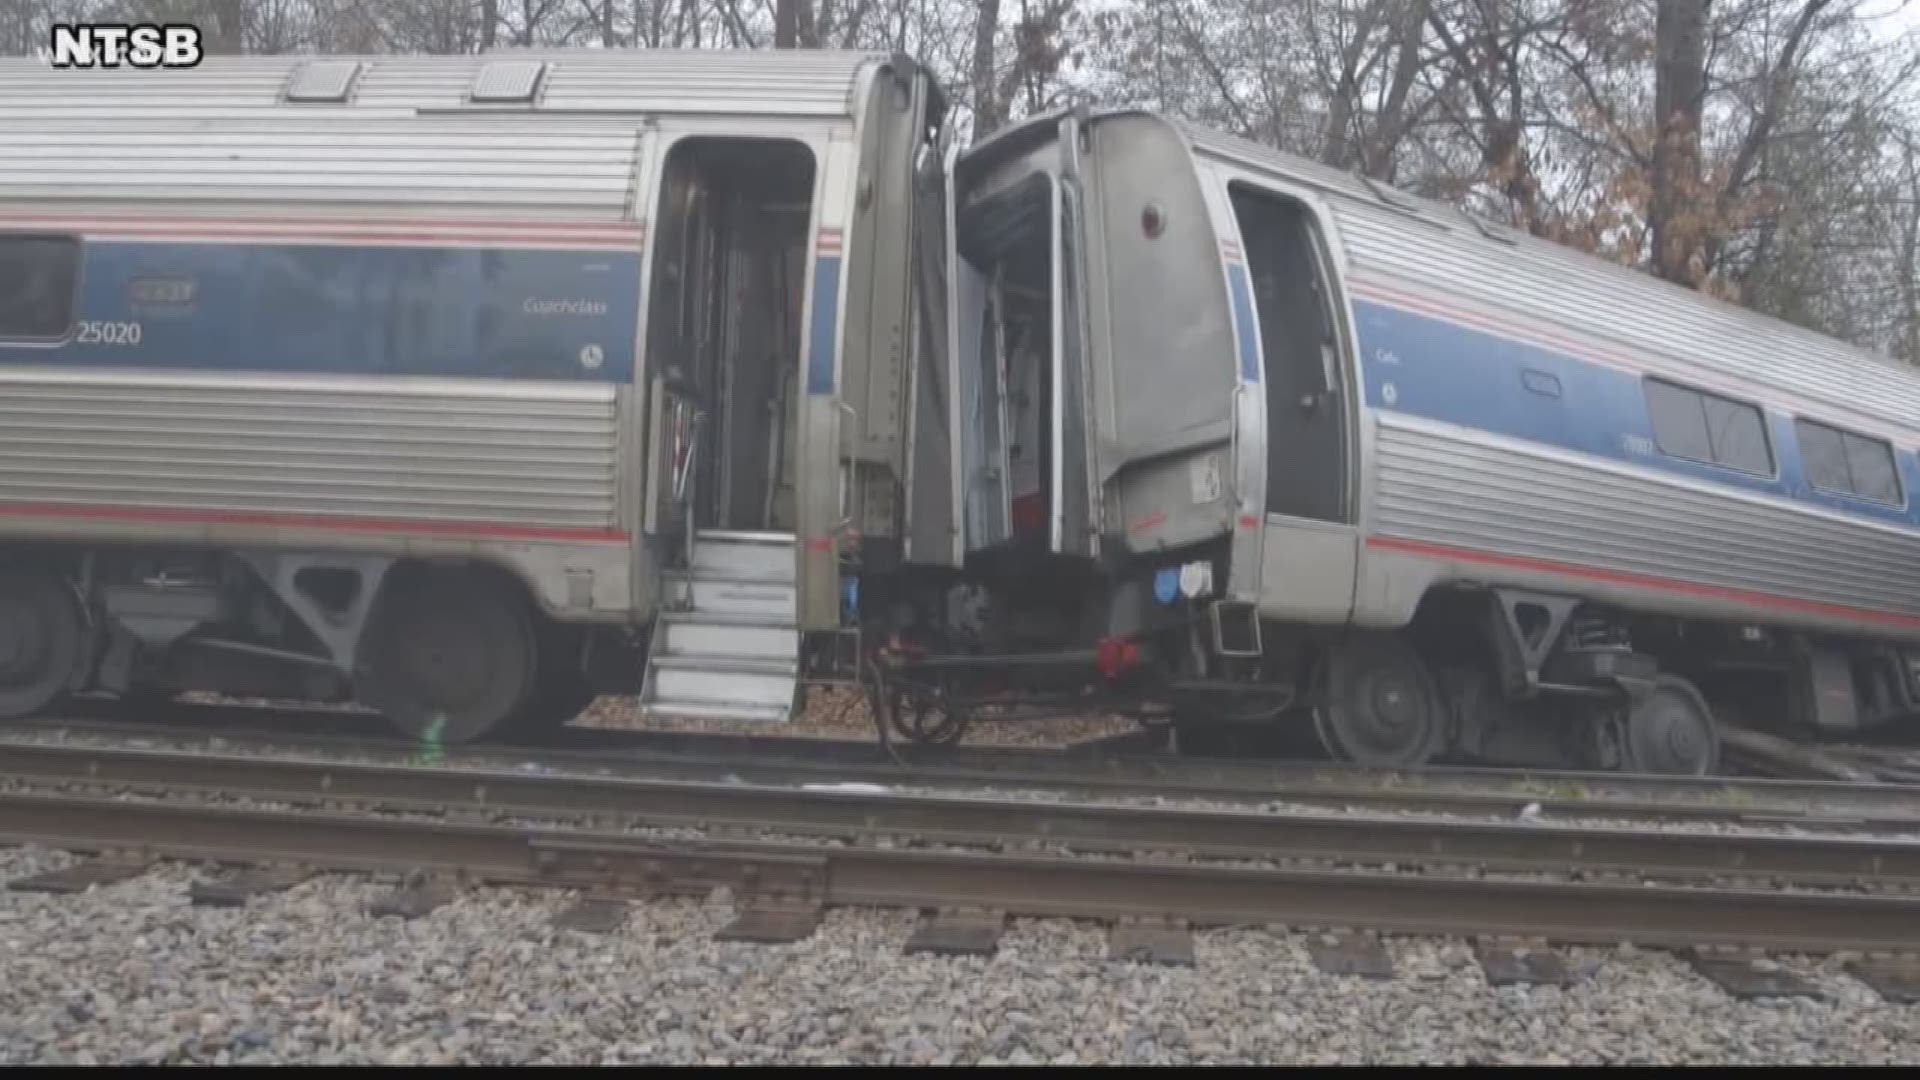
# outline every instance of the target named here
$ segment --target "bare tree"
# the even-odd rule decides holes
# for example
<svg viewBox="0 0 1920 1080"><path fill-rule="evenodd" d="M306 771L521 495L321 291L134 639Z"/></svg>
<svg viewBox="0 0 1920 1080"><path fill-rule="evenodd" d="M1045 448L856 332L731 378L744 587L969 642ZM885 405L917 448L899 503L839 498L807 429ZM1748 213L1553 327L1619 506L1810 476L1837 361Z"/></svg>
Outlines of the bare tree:
<svg viewBox="0 0 1920 1080"><path fill-rule="evenodd" d="M1695 285L1704 277L1705 267L1700 255L1706 224L1686 208L1697 199L1701 181L1700 144L1706 86L1707 23L1711 0L1663 0L1658 6L1655 35L1655 140L1652 158L1652 200L1649 214L1653 272L1672 281Z"/></svg>

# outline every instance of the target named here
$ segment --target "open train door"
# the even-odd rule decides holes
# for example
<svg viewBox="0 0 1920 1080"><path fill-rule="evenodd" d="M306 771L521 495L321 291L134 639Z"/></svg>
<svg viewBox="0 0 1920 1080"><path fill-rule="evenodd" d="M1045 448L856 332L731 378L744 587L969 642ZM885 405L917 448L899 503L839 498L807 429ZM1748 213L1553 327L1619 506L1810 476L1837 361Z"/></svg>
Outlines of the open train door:
<svg viewBox="0 0 1920 1080"><path fill-rule="evenodd" d="M1238 350L1220 249L1202 180L1186 142L1175 127L1152 115L1118 112L1088 122L1070 118L1063 129L1079 202L1066 212L1083 217L1084 264L1101 272L1084 277L1085 349L1094 476L1105 501L1097 506L1104 536L1132 552L1147 552L1218 539L1249 519L1257 526L1258 506L1245 497L1260 490L1246 466L1263 460L1261 447L1240 444L1259 435L1257 395L1243 392L1245 383L1259 383L1259 358L1251 343ZM1236 599L1251 599L1257 586L1258 549L1243 556L1236 542L1228 581Z"/></svg>
<svg viewBox="0 0 1920 1080"><path fill-rule="evenodd" d="M956 166L960 149L950 148L945 161L946 191L948 355L953 389L950 428L953 460L958 463L957 481L952 492L954 518L962 524L954 535L954 565L961 563L967 552L1001 543L1011 535L1011 495L1004 363L1000 363L992 276L962 253L958 231Z"/></svg>

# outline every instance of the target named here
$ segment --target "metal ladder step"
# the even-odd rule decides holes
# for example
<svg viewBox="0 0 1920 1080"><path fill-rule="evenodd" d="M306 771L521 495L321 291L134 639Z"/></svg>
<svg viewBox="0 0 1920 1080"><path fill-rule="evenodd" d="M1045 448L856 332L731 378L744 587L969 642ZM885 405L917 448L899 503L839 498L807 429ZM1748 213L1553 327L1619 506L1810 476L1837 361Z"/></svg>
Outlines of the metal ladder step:
<svg viewBox="0 0 1920 1080"><path fill-rule="evenodd" d="M686 602L694 612L752 616L794 624L797 617L797 589L791 578L781 580L668 571L663 576L667 589L667 598L671 603Z"/></svg>
<svg viewBox="0 0 1920 1080"><path fill-rule="evenodd" d="M707 720L731 720L773 724L783 723L789 721L789 706L755 706L740 704L715 704L706 702L662 700L645 703L641 706L642 715L651 718L673 718Z"/></svg>
<svg viewBox="0 0 1920 1080"><path fill-rule="evenodd" d="M682 657L664 656L655 657L651 666L652 697L655 702L680 701L711 704L790 708L798 680L798 658L785 662L712 656Z"/></svg>
<svg viewBox="0 0 1920 1080"><path fill-rule="evenodd" d="M797 625L796 545L792 534L705 530L695 533L690 569L662 572L663 605L656 618L641 696L641 714L778 723L789 721L800 677L800 632Z"/></svg>
<svg viewBox="0 0 1920 1080"><path fill-rule="evenodd" d="M794 660L799 651L799 631L790 625L768 625L749 622L719 622L708 617L668 620L661 624L657 640L665 656L678 658L706 656Z"/></svg>
<svg viewBox="0 0 1920 1080"><path fill-rule="evenodd" d="M729 532L712 531L697 534L693 551L692 567L695 574L757 579L772 578L791 582L796 576L796 552L792 536L787 534Z"/></svg>

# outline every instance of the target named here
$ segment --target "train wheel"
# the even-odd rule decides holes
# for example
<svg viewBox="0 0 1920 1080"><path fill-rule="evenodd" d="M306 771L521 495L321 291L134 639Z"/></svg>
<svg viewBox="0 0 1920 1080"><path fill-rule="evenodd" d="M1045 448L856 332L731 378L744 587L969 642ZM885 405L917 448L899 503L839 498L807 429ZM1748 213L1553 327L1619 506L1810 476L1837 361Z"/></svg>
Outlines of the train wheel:
<svg viewBox="0 0 1920 1080"><path fill-rule="evenodd" d="M1685 679L1663 674L1657 678L1654 689L1635 703L1626 716L1621 741L1623 769L1630 772L1670 775L1712 775L1719 766L1719 742L1710 707L1702 695Z"/></svg>
<svg viewBox="0 0 1920 1080"><path fill-rule="evenodd" d="M83 652L84 626L76 599L66 584L51 572L15 569L0 573L0 719L19 719L39 713L64 696Z"/></svg>
<svg viewBox="0 0 1920 1080"><path fill-rule="evenodd" d="M535 634L539 656L536 676L525 702L511 722L516 735L532 739L575 719L599 697L579 663L583 636L577 628L549 625Z"/></svg>
<svg viewBox="0 0 1920 1080"><path fill-rule="evenodd" d="M535 637L524 607L504 588L482 578L464 575L447 575L401 584L382 602L383 609L363 648L362 699L410 737L447 744L463 744L485 736L520 711L535 683Z"/></svg>
<svg viewBox="0 0 1920 1080"><path fill-rule="evenodd" d="M944 746L956 744L967 729L969 717L965 712L952 710L947 706L946 695L908 688L894 688L891 706L888 711L888 718L897 734L915 743Z"/></svg>
<svg viewBox="0 0 1920 1080"><path fill-rule="evenodd" d="M579 717L598 697L583 673L572 670L543 670L527 700L511 723L513 734L522 739L535 740L554 729L564 726Z"/></svg>
<svg viewBox="0 0 1920 1080"><path fill-rule="evenodd" d="M1340 760L1371 767L1419 767L1439 753L1447 735L1445 703L1419 655L1398 638L1390 635L1355 635L1332 647L1323 668L1324 704L1315 710L1316 726L1327 751Z"/></svg>

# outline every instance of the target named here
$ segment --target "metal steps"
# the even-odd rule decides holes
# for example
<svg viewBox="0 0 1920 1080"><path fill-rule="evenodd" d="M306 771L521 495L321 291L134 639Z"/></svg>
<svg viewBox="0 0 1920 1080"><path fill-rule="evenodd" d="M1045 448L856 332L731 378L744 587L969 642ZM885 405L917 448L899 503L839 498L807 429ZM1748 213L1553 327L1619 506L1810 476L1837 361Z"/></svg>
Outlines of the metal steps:
<svg viewBox="0 0 1920 1080"><path fill-rule="evenodd" d="M663 573L663 607L656 621L640 703L643 716L788 722L799 676L799 633L797 629L794 538L791 534L703 531L696 534L691 569Z"/></svg>

